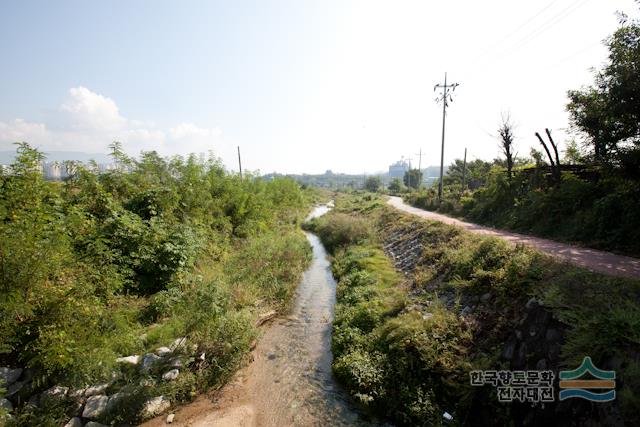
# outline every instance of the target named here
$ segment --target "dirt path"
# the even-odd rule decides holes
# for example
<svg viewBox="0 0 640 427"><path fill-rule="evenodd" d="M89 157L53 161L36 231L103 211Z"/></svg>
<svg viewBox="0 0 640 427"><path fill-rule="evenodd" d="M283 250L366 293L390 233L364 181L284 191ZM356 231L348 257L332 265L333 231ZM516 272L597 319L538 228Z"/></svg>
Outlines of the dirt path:
<svg viewBox="0 0 640 427"><path fill-rule="evenodd" d="M297 289L294 305L289 316L277 319L268 326L253 353L253 362L236 374L233 380L214 396L202 396L192 403L177 409L172 426L202 427L207 426L223 427L240 426L328 426L371 425L362 419L346 395L334 381L332 376L331 331L335 300L335 282L331 274L329 261L323 246L315 235L308 233L307 237L313 249L313 260ZM163 427L167 425L165 415L144 423L144 427ZM328 209L317 208L314 213L319 216Z"/></svg>
<svg viewBox="0 0 640 427"><path fill-rule="evenodd" d="M640 278L640 259L624 256L602 251L565 244L549 240L486 227L466 222L440 214L413 207L404 203L400 197L391 196L388 203L395 208L425 218L458 226L475 233L499 237L513 243L522 243L533 247L543 252L578 266L602 273L617 276Z"/></svg>

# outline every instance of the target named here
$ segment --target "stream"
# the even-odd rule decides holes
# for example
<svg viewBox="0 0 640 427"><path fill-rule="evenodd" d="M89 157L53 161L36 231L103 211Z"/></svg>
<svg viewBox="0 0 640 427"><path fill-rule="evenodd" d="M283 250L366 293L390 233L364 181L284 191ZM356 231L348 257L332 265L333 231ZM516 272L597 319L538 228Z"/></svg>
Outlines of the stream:
<svg viewBox="0 0 640 427"><path fill-rule="evenodd" d="M254 361L241 370L213 401L207 398L201 398L177 411L173 425L195 426L336 426L371 425L352 404L348 396L335 381L332 374L331 334L336 294L336 283L331 273L330 264L325 249L317 236L311 233L305 233L313 251L313 258L297 289L293 306L288 316L274 321L265 331L253 353ZM330 210L330 205L316 207L307 219L321 216ZM163 418L146 425L165 425Z"/></svg>

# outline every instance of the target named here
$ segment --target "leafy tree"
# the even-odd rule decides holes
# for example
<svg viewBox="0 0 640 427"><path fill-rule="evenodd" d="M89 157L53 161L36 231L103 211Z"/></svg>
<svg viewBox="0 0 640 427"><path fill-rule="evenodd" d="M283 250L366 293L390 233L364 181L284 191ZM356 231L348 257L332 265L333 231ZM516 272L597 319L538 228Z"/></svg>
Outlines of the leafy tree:
<svg viewBox="0 0 640 427"><path fill-rule="evenodd" d="M389 184L388 189L393 193L397 193L401 191L402 189L402 183L399 178L393 178Z"/></svg>
<svg viewBox="0 0 640 427"><path fill-rule="evenodd" d="M406 171L404 175L403 180L405 186L416 189L418 189L421 185L423 177L422 171L415 169L411 169Z"/></svg>
<svg viewBox="0 0 640 427"><path fill-rule="evenodd" d="M492 162L487 162L476 158L475 160L467 162L466 169L466 187L473 189L479 188L485 184L492 166ZM462 182L464 163L462 159L456 159L449 167L443 179L444 185L462 185Z"/></svg>
<svg viewBox="0 0 640 427"><path fill-rule="evenodd" d="M571 140L568 144L564 152L563 161L569 164L579 164L583 162L583 156L577 143L575 140Z"/></svg>
<svg viewBox="0 0 640 427"><path fill-rule="evenodd" d="M609 50L608 62L603 69L595 74L593 85L579 90L573 90L568 93L570 101L567 107L574 127L585 136L594 158L601 162L614 163L631 148L635 151L640 148L640 81L638 77L640 68L640 20L629 20L624 14L620 21L620 27L605 43Z"/></svg>
<svg viewBox="0 0 640 427"><path fill-rule="evenodd" d="M371 176L366 179L365 184L365 188L366 190L371 192L375 192L379 191L382 185L382 182L379 176Z"/></svg>

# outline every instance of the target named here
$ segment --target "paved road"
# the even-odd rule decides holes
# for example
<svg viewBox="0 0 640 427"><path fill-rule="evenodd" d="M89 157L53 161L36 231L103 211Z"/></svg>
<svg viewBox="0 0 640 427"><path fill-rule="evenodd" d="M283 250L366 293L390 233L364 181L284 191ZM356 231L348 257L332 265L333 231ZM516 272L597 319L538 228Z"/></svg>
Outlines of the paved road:
<svg viewBox="0 0 640 427"><path fill-rule="evenodd" d="M466 222L440 214L413 207L404 203L401 198L392 196L387 203L400 210L432 220L440 221L449 224L458 226L475 233L499 237L513 243L522 243L533 247L543 252L571 263L575 265L606 274L640 279L640 259L624 256L602 251L565 244L545 239L495 229Z"/></svg>

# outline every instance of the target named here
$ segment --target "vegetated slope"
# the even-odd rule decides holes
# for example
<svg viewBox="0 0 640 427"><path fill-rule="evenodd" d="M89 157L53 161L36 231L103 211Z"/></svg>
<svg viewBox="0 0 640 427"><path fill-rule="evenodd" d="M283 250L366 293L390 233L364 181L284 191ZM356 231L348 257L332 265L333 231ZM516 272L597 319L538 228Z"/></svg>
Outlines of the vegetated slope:
<svg viewBox="0 0 640 427"><path fill-rule="evenodd" d="M165 159L150 151L138 161L125 157L117 144L112 148L120 168L102 175L80 166L72 178L63 183L45 182L36 167L43 155L22 143L11 171L0 175L0 372L0 419L20 425L62 425L73 416L109 423L131 423L165 410L172 404L191 399L197 392L222 385L237 368L258 334L254 319L263 311L285 308L310 257L310 248L298 225L310 206L310 195L288 178L268 182L249 176L244 179L227 173L215 159L203 162L194 157Z"/></svg>
<svg viewBox="0 0 640 427"><path fill-rule="evenodd" d="M606 277L560 263L527 247L511 245L499 239L475 235L445 224L427 221L397 212L372 195L360 197L346 196L338 199L336 211L319 220L314 226L321 236L331 236L334 272L339 282L333 340L334 372L352 395L370 409L388 416L400 425L436 425L445 422L444 412L453 416L453 423L461 425L583 425L588 422L606 425L634 425L640 416L639 386L640 382L640 281ZM526 403L500 404L493 386L471 387L469 373L473 369L547 370L575 369L585 356L590 356L599 368L617 371L617 401L605 404L592 404L576 399L533 407ZM352 234L353 229L366 231Z"/></svg>

